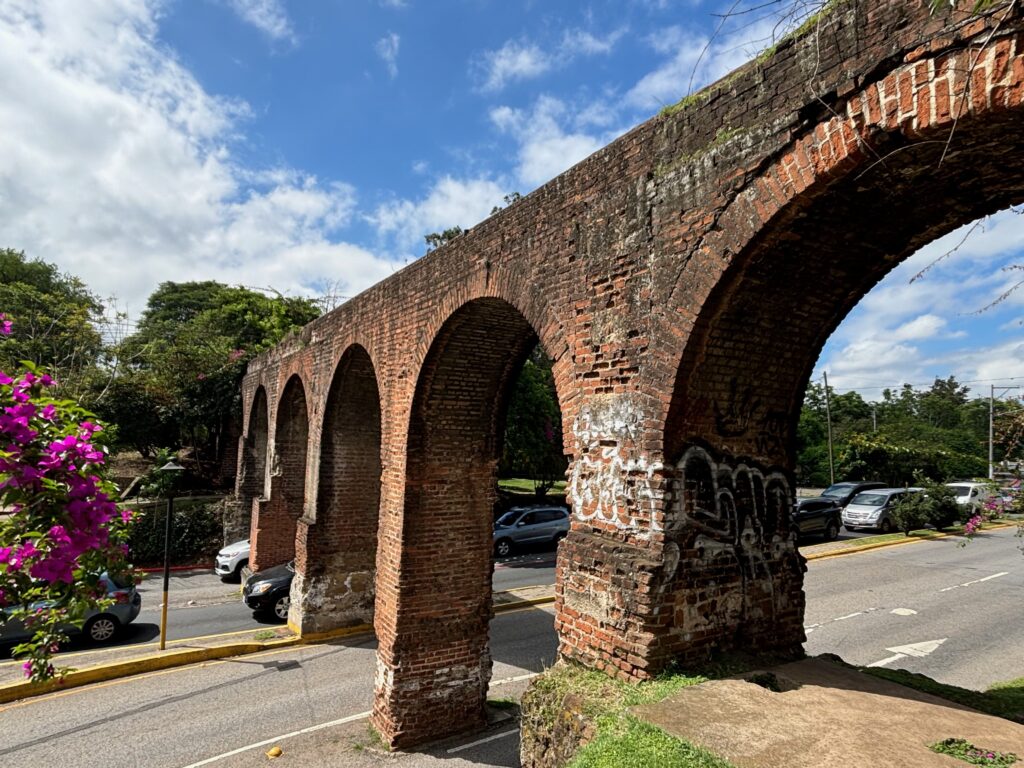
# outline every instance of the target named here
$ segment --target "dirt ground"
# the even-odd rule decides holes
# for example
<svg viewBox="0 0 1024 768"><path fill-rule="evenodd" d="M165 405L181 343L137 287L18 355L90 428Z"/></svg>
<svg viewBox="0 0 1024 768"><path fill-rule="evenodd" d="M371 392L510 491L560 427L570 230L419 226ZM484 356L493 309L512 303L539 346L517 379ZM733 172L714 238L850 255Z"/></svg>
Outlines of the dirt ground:
<svg viewBox="0 0 1024 768"><path fill-rule="evenodd" d="M956 768L967 763L929 750L928 745L952 737L963 738L980 747L1024 756L1024 726L983 714L954 703L880 679L821 657L770 668L782 689L779 693L743 680L716 680L682 690L658 704L639 706L634 713L674 735L704 747L743 768Z"/></svg>

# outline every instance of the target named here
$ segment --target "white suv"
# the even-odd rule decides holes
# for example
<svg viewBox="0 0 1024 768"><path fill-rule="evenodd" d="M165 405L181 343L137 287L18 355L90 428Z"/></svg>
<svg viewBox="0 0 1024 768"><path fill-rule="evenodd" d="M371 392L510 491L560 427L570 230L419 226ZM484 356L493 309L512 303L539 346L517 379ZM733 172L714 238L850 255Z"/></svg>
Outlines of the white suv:
<svg viewBox="0 0 1024 768"><path fill-rule="evenodd" d="M216 557L214 572L224 580L236 580L240 579L242 568L249 563L250 543L248 539L227 545L219 551Z"/></svg>
<svg viewBox="0 0 1024 768"><path fill-rule="evenodd" d="M982 505L992 494L991 488L988 483L970 482L953 482L945 484L955 492L957 503L963 508L968 508L974 511L978 510Z"/></svg>

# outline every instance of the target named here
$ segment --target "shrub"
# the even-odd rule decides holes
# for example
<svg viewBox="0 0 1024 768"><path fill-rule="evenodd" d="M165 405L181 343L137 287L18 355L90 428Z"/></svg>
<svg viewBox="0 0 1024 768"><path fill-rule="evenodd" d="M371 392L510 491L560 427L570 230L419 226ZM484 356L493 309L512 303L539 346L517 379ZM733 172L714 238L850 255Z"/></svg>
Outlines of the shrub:
<svg viewBox="0 0 1024 768"><path fill-rule="evenodd" d="M170 564L191 564L211 560L221 545L222 522L215 503L191 504L185 499L175 501L170 548ZM128 545L130 558L135 565L158 565L163 563L166 501L160 501L141 505L131 529Z"/></svg>

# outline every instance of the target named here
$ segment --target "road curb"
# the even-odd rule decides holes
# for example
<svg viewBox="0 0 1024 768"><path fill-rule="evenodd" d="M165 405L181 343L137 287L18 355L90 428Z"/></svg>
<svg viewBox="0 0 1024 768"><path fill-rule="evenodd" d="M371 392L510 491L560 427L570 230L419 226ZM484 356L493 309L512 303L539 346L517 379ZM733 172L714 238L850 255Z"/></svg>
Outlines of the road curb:
<svg viewBox="0 0 1024 768"><path fill-rule="evenodd" d="M849 555L884 548L914 544L946 538L961 537L962 533L952 533L936 532L934 536L900 539L820 552L812 552L804 554L805 560L817 560ZM1017 526L1018 521L1006 521L1008 522L989 524L982 528L981 532L997 530Z"/></svg>
<svg viewBox="0 0 1024 768"><path fill-rule="evenodd" d="M295 636L263 641L245 641L204 648L193 648L154 653L130 660L106 663L70 672L61 680L38 684L27 681L0 685L0 704L3 704L96 683L157 671L231 657L241 656L298 645L314 645L340 638L372 632L372 625L364 624L316 633L299 634L293 625L288 624ZM496 614L520 608L554 602L554 595L511 602L493 606Z"/></svg>

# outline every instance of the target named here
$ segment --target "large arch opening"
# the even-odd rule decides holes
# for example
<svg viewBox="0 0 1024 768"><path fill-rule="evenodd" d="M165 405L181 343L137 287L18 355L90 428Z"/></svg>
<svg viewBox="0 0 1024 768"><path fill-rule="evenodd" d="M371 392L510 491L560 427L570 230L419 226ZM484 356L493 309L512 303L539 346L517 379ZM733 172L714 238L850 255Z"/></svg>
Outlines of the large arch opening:
<svg viewBox="0 0 1024 768"><path fill-rule="evenodd" d="M665 521L669 539L680 550L680 565L667 586L664 606L676 619L662 641L663 659L705 657L718 651L751 650L798 654L804 640L802 570L788 513L794 496L795 438L800 409L809 376L826 340L858 301L894 267L923 246L958 227L1024 200L1024 141L1016 127L1020 115L1011 109L963 116L951 136L949 126L912 139L898 131L873 133L871 154L839 173L821 174L811 186L791 199L732 256L703 302L683 351L667 415L664 443L665 461L674 471L672 506ZM774 503L768 491L774 477L777 496L786 504Z"/></svg>
<svg viewBox="0 0 1024 768"><path fill-rule="evenodd" d="M249 414L246 433L241 440L241 458L236 493L238 504L237 513L224 521L224 532L225 544L249 537L255 501L263 496L265 491L269 427L268 406L265 389L260 385L255 392Z"/></svg>
<svg viewBox="0 0 1024 768"><path fill-rule="evenodd" d="M287 383L278 405L273 444L271 448L270 489L269 498L258 504L258 510L253 516L250 540L251 547L250 566L254 572L287 562L295 557L297 522L304 512L306 467L309 425L305 389L298 376L292 376Z"/></svg>
<svg viewBox="0 0 1024 768"><path fill-rule="evenodd" d="M389 744L401 745L477 727L485 722L485 701L493 669L488 630L492 618L493 524L499 462L511 389L538 336L529 322L513 305L495 297L469 301L450 316L435 338L423 364L412 403L409 424L399 583L392 590L394 624L376 623L379 641L377 689L374 723ZM552 614L538 612L539 619L550 625L552 653L555 643Z"/></svg>
<svg viewBox="0 0 1024 768"><path fill-rule="evenodd" d="M327 398L321 440L316 518L299 520L295 581L293 585L289 622L304 633L325 631L344 626L371 623L373 616L375 563L381 487L381 404L376 374L370 356L362 346L349 347L339 360Z"/></svg>

